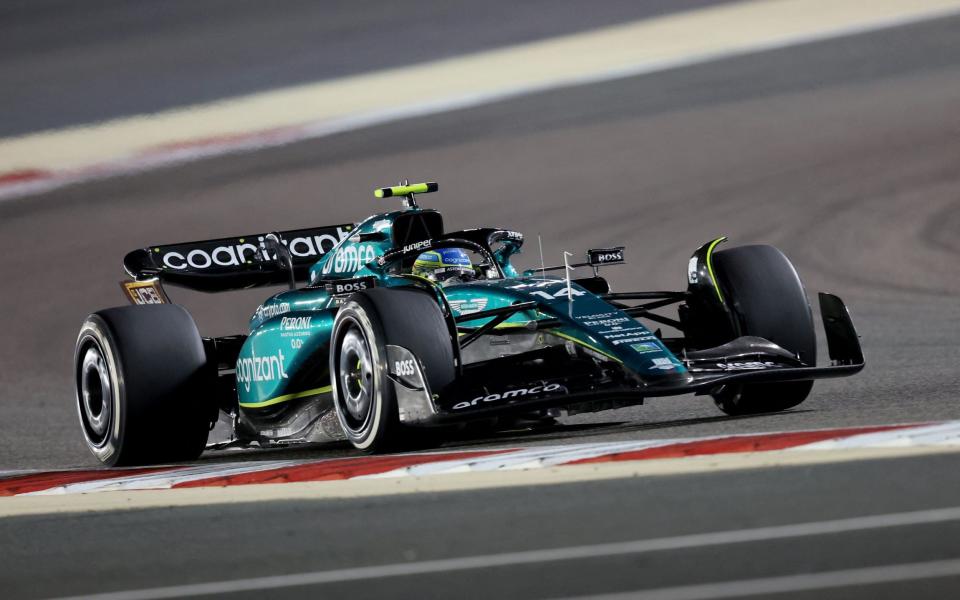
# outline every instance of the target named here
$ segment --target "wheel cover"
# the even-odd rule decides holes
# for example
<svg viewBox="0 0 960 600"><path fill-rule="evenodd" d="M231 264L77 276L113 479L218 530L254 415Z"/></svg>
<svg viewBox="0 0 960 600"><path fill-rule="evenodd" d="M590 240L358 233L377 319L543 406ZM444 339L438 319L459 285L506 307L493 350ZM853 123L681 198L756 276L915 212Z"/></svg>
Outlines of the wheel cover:
<svg viewBox="0 0 960 600"><path fill-rule="evenodd" d="M92 345L85 351L80 370L80 401L91 442L98 447L106 442L112 421L113 391L109 370L100 349L96 345Z"/></svg>
<svg viewBox="0 0 960 600"><path fill-rule="evenodd" d="M357 325L352 325L344 335L340 348L337 374L340 394L343 406L346 410L346 421L353 431L362 431L370 420L374 396L373 363L367 339Z"/></svg>

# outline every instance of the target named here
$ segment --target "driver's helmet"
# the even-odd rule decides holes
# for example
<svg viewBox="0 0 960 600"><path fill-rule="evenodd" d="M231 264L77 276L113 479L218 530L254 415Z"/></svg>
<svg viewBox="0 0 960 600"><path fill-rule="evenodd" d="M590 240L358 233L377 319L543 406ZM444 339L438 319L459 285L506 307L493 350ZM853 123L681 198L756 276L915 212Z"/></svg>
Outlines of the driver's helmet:
<svg viewBox="0 0 960 600"><path fill-rule="evenodd" d="M442 285L467 281L474 279L476 274L469 256L462 248L445 248L429 251L422 254L415 261L412 274L427 278Z"/></svg>

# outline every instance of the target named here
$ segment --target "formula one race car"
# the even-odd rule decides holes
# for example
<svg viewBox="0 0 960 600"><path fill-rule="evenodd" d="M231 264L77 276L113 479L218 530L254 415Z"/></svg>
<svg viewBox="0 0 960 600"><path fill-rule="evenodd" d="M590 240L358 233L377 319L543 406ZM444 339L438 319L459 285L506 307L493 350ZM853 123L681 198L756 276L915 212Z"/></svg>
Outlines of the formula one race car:
<svg viewBox="0 0 960 600"><path fill-rule="evenodd" d="M439 211L417 207L415 195L438 190L436 182L377 189L376 197L403 197L404 209L372 216L359 223L145 248L128 253L123 265L133 280L121 284L133 305L99 311L84 320L76 346L75 369L79 415L87 445L107 465L131 465L196 459L207 446L233 444L265 446L346 439L362 452L382 452L432 443L473 421L500 423L641 404L645 397L708 393L723 412L732 415L786 410L803 402L816 378L851 376L865 366L859 340L844 303L835 295L819 294L831 366L817 366L814 323L801 281L788 259L773 246L755 245L716 251L722 236L697 249L688 263L686 291L611 292L599 269L624 262L623 247L588 250L585 262L518 272L512 262L525 240L519 232L492 227L446 232ZM168 301L163 283L209 292L288 284L290 289L269 297L253 312L249 335L203 338L188 311ZM647 328L641 321L663 324L681 332L673 338ZM678 304L676 320L652 311ZM589 277L571 277L576 268L590 269Z"/></svg>

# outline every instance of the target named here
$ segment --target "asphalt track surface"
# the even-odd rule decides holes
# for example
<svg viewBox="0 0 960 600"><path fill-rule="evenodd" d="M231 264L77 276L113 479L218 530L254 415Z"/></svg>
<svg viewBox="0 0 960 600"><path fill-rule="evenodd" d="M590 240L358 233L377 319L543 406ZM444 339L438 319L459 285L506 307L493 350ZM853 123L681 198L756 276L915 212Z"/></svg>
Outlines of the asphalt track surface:
<svg viewBox="0 0 960 600"><path fill-rule="evenodd" d="M683 476L628 479L601 482L330 501L296 501L83 514L61 514L0 519L0 545L5 547L0 576L6 598L36 598L281 576L267 589L248 583L230 598L504 598L562 598L707 584L715 595L722 590L715 582L727 582L740 597L757 579L880 567L893 574L893 566L957 559L959 481L956 477L956 454L933 457ZM951 576L856 586L834 584L824 589L801 589L775 598L871 599L890 598L949 598L960 588L960 570ZM427 561L484 556L473 568L446 566L411 575L384 576L385 567L359 580L340 580L318 585L291 586L291 575L360 567L395 566L413 570ZM630 552L589 547L579 558L560 560L536 551L552 549L569 556L569 548L639 541ZM953 508L953 518L891 526L906 513ZM871 517L884 524L854 528L841 522L815 533L808 524ZM517 552L535 552L535 556L498 566L488 564ZM717 540L682 543L678 536L718 533ZM802 535L785 535L765 528L799 524ZM721 595L686 596L674 594L658 598L717 598Z"/></svg>
<svg viewBox="0 0 960 600"><path fill-rule="evenodd" d="M795 411L745 419L726 419L704 398L653 399L646 406L567 419L556 431L495 436L449 444L464 447L672 437L960 418L960 312L957 258L960 253L960 145L956 118L960 104L960 18L944 20L733 59L600 85L557 91L249 154L92 183L0 205L0 327L5 341L0 347L0 469L91 465L75 421L70 376L74 332L87 312L120 303L120 259L127 250L149 244L353 220L383 209L370 190L399 178L440 180L442 193L422 200L443 210L450 229L491 223L543 236L547 260L559 260L561 251L618 243L628 246L629 265L610 272L617 290L681 288L690 251L719 233L735 243L774 243L793 259L809 291L830 290L847 300L861 333L869 367L859 377L817 383L810 399ZM4 588L29 596L193 582L435 558L638 539L959 505L955 455L846 464L373 500L138 511L114 515L32 517L0 520ZM958 558L957 523L952 522L837 536L436 575L331 586L322 592L397 596L534 597L571 596ZM193 310L205 335L234 333L263 295L261 290L215 297L170 290ZM957 577L785 594L780 597L944 597L960 583ZM315 448L247 456L335 456L348 450Z"/></svg>
<svg viewBox="0 0 960 600"><path fill-rule="evenodd" d="M575 0L531 0L520 3L498 0L484 2L419 0L402 2L285 0L282 5L254 0L173 0L155 3L148 0L96 0L90 3L67 0L10 0L0 5L0 81L4 82L0 100L0 137L144 113L307 82L399 66L576 32L731 1L727 0L644 1L612 0L595 4L587 11Z"/></svg>

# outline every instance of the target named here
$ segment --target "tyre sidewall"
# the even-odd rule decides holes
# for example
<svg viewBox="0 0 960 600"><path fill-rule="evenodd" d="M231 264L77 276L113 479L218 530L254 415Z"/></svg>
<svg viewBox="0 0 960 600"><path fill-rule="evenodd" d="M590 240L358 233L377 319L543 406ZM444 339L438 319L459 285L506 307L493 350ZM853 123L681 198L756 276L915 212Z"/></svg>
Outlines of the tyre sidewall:
<svg viewBox="0 0 960 600"><path fill-rule="evenodd" d="M397 418L397 409L395 391L389 380L387 370L387 357L383 330L379 315L370 301L359 294L350 297L341 307L337 314L334 325L330 356L330 365L331 383L336 413L340 424L349 441L358 449L365 452L374 452L380 449L379 442L384 439L386 431ZM370 399L370 420L359 433L350 425L340 392L340 344L351 326L357 326L364 337L371 355L373 378L373 392Z"/></svg>
<svg viewBox="0 0 960 600"><path fill-rule="evenodd" d="M115 351L116 345L103 319L98 314L93 314L85 320L79 333L75 351L76 407L87 446L99 461L109 466L115 466L119 460L125 432L124 419L126 412L123 408L123 370L119 362L119 357ZM111 382L111 392L112 414L104 440L94 439L82 405L80 364L91 345L95 346L101 354L108 369L108 375Z"/></svg>
<svg viewBox="0 0 960 600"><path fill-rule="evenodd" d="M430 393L436 393L453 382L456 375L452 342L446 322L436 299L423 290L402 287L398 288L375 288L350 296L341 307L335 320L330 348L330 371L338 420L351 443L363 452L372 453L420 447L428 437L420 430L400 423L398 401L393 383L389 376L389 366L386 344L401 346L413 354L423 371ZM345 324L350 320L358 322L365 336L375 363L375 404L377 420L372 427L360 433L352 430L347 422L346 411L339 389L340 369L339 361L341 342L346 331Z"/></svg>

